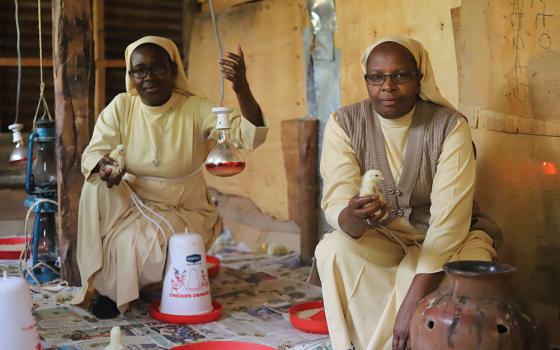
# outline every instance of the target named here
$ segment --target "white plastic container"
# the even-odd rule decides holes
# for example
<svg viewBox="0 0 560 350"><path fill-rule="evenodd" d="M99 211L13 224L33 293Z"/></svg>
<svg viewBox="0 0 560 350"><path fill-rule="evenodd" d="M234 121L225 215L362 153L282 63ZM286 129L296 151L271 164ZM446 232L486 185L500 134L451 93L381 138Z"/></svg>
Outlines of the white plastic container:
<svg viewBox="0 0 560 350"><path fill-rule="evenodd" d="M170 239L168 247L168 255L162 293L161 301L159 309L161 313L180 316L186 316L204 314L213 310L206 261L205 248L203 240L201 236L195 233L189 233L186 229L184 234L175 233Z"/></svg>
<svg viewBox="0 0 560 350"><path fill-rule="evenodd" d="M16 277L8 277L5 271L0 279L0 349L21 350L38 350L42 349L36 325L36 322L32 314L32 300L30 291L26 282L22 278Z"/></svg>

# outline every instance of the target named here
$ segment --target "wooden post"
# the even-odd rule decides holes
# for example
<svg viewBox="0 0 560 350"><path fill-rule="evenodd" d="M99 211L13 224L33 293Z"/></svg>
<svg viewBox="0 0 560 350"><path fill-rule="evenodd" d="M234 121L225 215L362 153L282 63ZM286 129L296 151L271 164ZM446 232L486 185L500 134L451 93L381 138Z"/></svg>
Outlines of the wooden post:
<svg viewBox="0 0 560 350"><path fill-rule="evenodd" d="M91 2L87 0L52 0L53 29L53 65L55 100L55 114L57 137L57 174L59 201L60 236L59 237L63 276L71 285L79 285L80 279L76 261L77 219L79 200L83 179L80 169L81 156L90 139L93 122L93 85L94 79L91 13Z"/></svg>
<svg viewBox="0 0 560 350"><path fill-rule="evenodd" d="M317 229L317 199L318 187L317 183L318 125L318 120L311 118L298 118L300 119L285 120L281 122L281 141L285 168L287 173L289 217L300 226L301 257L305 262L309 262L313 256L318 234Z"/></svg>
<svg viewBox="0 0 560 350"><path fill-rule="evenodd" d="M93 0L93 35L94 51L95 73L95 83L94 106L94 118L96 118L105 106L106 92L106 65L104 63L105 56L104 15L104 4L105 0Z"/></svg>

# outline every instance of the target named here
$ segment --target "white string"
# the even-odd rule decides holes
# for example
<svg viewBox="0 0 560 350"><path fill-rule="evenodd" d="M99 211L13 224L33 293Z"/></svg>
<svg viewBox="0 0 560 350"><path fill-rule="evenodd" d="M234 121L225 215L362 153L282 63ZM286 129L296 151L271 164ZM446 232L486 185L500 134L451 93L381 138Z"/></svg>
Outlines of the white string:
<svg viewBox="0 0 560 350"><path fill-rule="evenodd" d="M17 61L17 79L16 102L16 111L14 124L18 124L19 114L20 97L21 85L21 70L22 72L21 62L20 36L19 16L18 13L18 0L14 0L15 6L15 11L16 33L16 39Z"/></svg>
<svg viewBox="0 0 560 350"><path fill-rule="evenodd" d="M44 95L45 83L43 77L43 66L42 43L42 35L41 12L41 0L37 0L38 16L39 55L40 73L40 94L35 113L33 121L33 128L35 128L35 124L41 104L43 105L44 111L43 116L47 115L50 121L53 120L51 115L49 109L46 99Z"/></svg>
<svg viewBox="0 0 560 350"><path fill-rule="evenodd" d="M214 33L216 42L218 49L219 55L219 59L223 59L223 51L219 33L218 31L216 18L214 9L213 0L209 0L209 5L210 9L213 28ZM224 94L224 77L222 73L220 71L220 106L223 106Z"/></svg>
<svg viewBox="0 0 560 350"><path fill-rule="evenodd" d="M126 180L123 180L123 183L128 192L131 199L134 204L143 216L149 221L155 225L158 229L158 233L160 233L163 238L165 247L167 244L167 238L163 229L160 224L153 219L147 214L146 214L142 208L146 209L150 213L166 223L172 234L175 230L169 222L169 221L152 209L148 207L130 186Z"/></svg>
<svg viewBox="0 0 560 350"><path fill-rule="evenodd" d="M39 262L32 266L28 266L28 255L32 250L30 246L34 238L28 239L28 232L27 228L29 217L35 206L46 202L54 204L58 206L57 202L53 200L43 198L35 201L30 207L27 212L24 224L24 247L20 254L18 262L20 267L19 272L21 278L31 277L36 284L35 287L39 287L56 284L68 285L68 282L59 278L41 284L35 276L34 271L36 268L45 267L49 269L58 276L60 276L60 272L56 270L47 264ZM39 216L39 213L35 214Z"/></svg>

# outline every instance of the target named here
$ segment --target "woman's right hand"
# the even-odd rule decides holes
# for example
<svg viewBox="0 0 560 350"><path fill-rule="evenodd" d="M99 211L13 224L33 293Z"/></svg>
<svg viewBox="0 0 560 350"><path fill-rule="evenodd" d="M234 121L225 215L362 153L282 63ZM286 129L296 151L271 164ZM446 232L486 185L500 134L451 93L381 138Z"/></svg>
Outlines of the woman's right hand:
<svg viewBox="0 0 560 350"><path fill-rule="evenodd" d="M98 167L99 176L101 180L107 183L107 187L111 188L115 185L120 185L121 180L125 173L125 171L122 171L114 173L113 172L112 166L118 167L118 163L107 155L105 155L99 162L97 167Z"/></svg>
<svg viewBox="0 0 560 350"><path fill-rule="evenodd" d="M374 196L370 196L358 197L356 194L349 202L346 208L342 210L339 216L339 225L342 230L351 236L355 238L361 237L367 229L377 225L387 212L387 208L384 202L380 201L378 197Z"/></svg>

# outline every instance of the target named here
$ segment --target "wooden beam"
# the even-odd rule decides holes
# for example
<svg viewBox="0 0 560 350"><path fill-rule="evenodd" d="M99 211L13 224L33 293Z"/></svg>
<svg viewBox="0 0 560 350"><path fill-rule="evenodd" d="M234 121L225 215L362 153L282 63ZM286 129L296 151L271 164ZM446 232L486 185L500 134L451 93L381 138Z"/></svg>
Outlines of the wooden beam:
<svg viewBox="0 0 560 350"><path fill-rule="evenodd" d="M97 68L101 67L108 68L125 68L126 64L124 59L99 59L101 60L96 60L96 66Z"/></svg>
<svg viewBox="0 0 560 350"><path fill-rule="evenodd" d="M94 74L93 59L92 22L91 4L89 0L52 0L53 29L53 48L55 107L55 114L57 137L57 146L56 151L58 164L57 169L58 192L59 196L60 248L63 276L71 285L80 285L80 280L76 257L78 205L83 179L80 169L81 156L90 139L94 123L93 112L93 78Z"/></svg>
<svg viewBox="0 0 560 350"><path fill-rule="evenodd" d="M24 67L40 67L40 58L21 58L21 65ZM7 57L3 57L5 58L0 58L0 67L18 67L17 58ZM53 59L47 59L43 58L43 67L52 67L53 63Z"/></svg>
<svg viewBox="0 0 560 350"><path fill-rule="evenodd" d="M238 6L245 3L251 2L253 0L222 0L218 1L214 1L214 8L216 13L221 12L235 6ZM202 12L206 12L209 13L210 11L209 3L208 1L204 1L201 8Z"/></svg>
<svg viewBox="0 0 560 350"><path fill-rule="evenodd" d="M318 150L317 146L318 134L318 120L311 118L301 118L297 119L285 120L281 122L281 141L285 168L287 176L288 188L288 206L290 218L300 226L301 257L305 262L309 262L313 256L318 237L317 226L317 203L318 193L317 178Z"/></svg>
<svg viewBox="0 0 560 350"><path fill-rule="evenodd" d="M94 115L97 117L101 111L105 107L106 91L106 66L96 64L99 62L104 62L105 55L104 16L104 0L93 0L93 32L94 54L94 58L96 63L95 74L95 83L94 106Z"/></svg>
<svg viewBox="0 0 560 350"><path fill-rule="evenodd" d="M195 0L183 0L182 33L182 39L183 49L182 47L183 59L185 72L188 72L188 61L190 46L192 31L197 12L199 11L200 7L199 3Z"/></svg>

